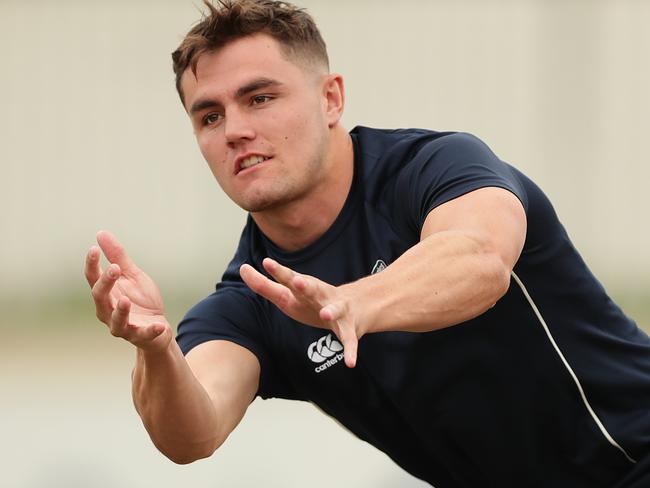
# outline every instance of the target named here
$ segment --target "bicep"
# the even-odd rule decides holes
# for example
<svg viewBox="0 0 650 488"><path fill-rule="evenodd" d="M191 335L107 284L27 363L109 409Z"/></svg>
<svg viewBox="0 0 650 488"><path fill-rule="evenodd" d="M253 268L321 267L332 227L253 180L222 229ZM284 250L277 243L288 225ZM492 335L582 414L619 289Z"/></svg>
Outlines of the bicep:
<svg viewBox="0 0 650 488"><path fill-rule="evenodd" d="M525 211L521 202L513 193L505 189L497 187L485 187L470 192L440 205L429 212L424 222L420 236L422 240L434 234L444 231L459 231L478 241L492 252L497 253L505 265L512 269L519 258L525 241L527 224Z"/></svg>
<svg viewBox="0 0 650 488"><path fill-rule="evenodd" d="M186 359L194 375L206 391L212 402L219 422L220 436L224 440L237 425L244 415L249 404L253 401L259 385L260 375L260 364L256 356L246 348L230 341L224 340L211 340L203 343L195 347L187 354Z"/></svg>

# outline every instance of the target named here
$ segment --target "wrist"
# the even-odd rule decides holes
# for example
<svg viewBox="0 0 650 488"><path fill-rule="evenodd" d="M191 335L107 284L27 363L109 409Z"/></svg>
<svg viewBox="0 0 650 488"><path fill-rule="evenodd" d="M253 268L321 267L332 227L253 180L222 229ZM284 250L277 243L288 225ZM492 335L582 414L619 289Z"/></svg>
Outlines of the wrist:
<svg viewBox="0 0 650 488"><path fill-rule="evenodd" d="M168 326L158 337L147 343L136 346L137 353L137 357L147 363L157 363L169 361L174 358L178 346L175 340L173 339L171 330Z"/></svg>
<svg viewBox="0 0 650 488"><path fill-rule="evenodd" d="M365 281L365 279L361 279L341 286L344 296L346 297L348 309L352 312L351 315L354 319L357 336L359 338L368 333L376 332L375 327L378 311L376 300L373 299L373 294L371 289Z"/></svg>
<svg viewBox="0 0 650 488"><path fill-rule="evenodd" d="M166 347L154 349L144 349L140 347L136 347L136 361L132 376L134 401L135 400L136 408L141 414L146 411L149 399L156 396L151 393L160 386L159 382L165 378L176 377L178 374L180 362L183 358L182 353L175 341L171 341Z"/></svg>

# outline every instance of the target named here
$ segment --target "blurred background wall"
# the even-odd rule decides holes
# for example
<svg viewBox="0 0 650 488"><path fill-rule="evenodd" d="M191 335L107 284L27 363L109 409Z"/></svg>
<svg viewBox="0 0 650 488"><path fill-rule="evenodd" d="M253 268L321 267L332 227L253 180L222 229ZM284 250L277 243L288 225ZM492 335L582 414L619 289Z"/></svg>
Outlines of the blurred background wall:
<svg viewBox="0 0 650 488"><path fill-rule="evenodd" d="M196 486L247 486L263 482L269 486L327 486L344 474L353 486L419 486L382 456L339 430L334 423L303 405L256 401L242 427L217 458L182 469L164 460L151 446L130 404L129 379L133 351L97 325L82 275L82 259L99 228L115 231L136 261L160 284L174 322L186 308L210 291L233 253L245 215L221 194L195 144L190 125L174 90L170 54L199 15L199 0L115 0L111 2L72 0L0 0L0 286L1 376L5 384L0 457L8 461L10 486L54 486L52 479L68 480L59 486L144 486L153 478L159 486L177 486L182 478ZM487 142L500 157L523 170L545 189L586 261L629 314L643 326L650 326L650 227L648 223L650 103L650 3L642 0L400 0L305 0L300 3L314 15L327 42L333 69L344 74L347 92L346 126L417 127L473 132ZM257 468L242 471L243 459Z"/></svg>

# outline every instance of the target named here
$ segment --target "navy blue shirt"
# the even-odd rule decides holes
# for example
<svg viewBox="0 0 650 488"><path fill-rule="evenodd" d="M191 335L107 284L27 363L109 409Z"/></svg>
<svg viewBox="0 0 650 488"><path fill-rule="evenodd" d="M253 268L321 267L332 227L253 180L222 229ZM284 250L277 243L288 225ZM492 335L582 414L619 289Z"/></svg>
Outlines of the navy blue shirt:
<svg viewBox="0 0 650 488"><path fill-rule="evenodd" d="M177 340L184 354L203 341L229 339L253 352L261 364L259 396L311 401L359 437L382 450L407 471L439 488L462 487L566 487L577 488L650 486L650 339L615 305L574 248L547 198L532 181L513 167L499 160L485 144L472 135L421 130L381 130L359 127L351 132L355 150L353 183L343 208L332 226L316 242L297 252L285 253L264 236L249 216L235 256L214 293L193 307L179 325ZM369 334L360 339L357 368L347 369L342 359L342 346L333 333L298 323L249 290L238 275L240 265L247 262L263 273L262 258L269 256L299 272L312 275L336 286L380 271L417 243L427 213L443 203L482 187L501 187L517 195L526 212L528 225L524 249L513 271L509 290L491 309L470 321L428 333L388 332Z"/></svg>

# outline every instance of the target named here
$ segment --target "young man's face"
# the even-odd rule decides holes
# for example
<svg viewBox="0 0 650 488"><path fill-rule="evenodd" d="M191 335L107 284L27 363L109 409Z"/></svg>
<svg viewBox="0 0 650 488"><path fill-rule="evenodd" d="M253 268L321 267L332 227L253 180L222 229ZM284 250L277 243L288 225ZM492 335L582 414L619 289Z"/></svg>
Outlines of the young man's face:
<svg viewBox="0 0 650 488"><path fill-rule="evenodd" d="M284 57L276 40L263 33L235 40L217 51L202 55L198 61L196 78L189 69L182 75L181 84L185 100L185 107L190 116L201 151L221 187L233 201L246 210L253 212L274 209L308 196L326 171L330 123L324 87L327 79L325 69L307 68Z"/></svg>

